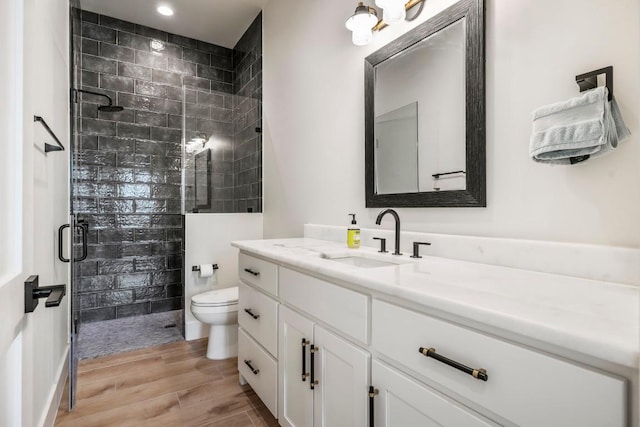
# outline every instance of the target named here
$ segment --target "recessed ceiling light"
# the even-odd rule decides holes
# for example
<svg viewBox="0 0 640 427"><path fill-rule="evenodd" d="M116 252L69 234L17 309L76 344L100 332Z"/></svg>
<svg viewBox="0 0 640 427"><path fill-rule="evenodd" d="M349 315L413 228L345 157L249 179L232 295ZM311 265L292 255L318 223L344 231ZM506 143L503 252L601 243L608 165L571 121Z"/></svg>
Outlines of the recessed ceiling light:
<svg viewBox="0 0 640 427"><path fill-rule="evenodd" d="M158 14L159 13L165 16L172 16L174 13L173 9L167 6L161 6L157 7Z"/></svg>

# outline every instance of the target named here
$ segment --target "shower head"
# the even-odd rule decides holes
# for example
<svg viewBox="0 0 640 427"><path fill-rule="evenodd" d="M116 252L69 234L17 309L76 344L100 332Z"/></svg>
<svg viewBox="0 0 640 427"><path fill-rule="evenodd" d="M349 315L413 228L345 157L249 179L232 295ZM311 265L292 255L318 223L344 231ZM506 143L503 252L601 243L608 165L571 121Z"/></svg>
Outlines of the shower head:
<svg viewBox="0 0 640 427"><path fill-rule="evenodd" d="M113 113L122 111L125 109L121 106L119 106L110 104L108 105L103 105L98 107L99 112L100 111Z"/></svg>
<svg viewBox="0 0 640 427"><path fill-rule="evenodd" d="M107 98L108 102L108 105L104 105L98 106L98 110L100 111L113 113L122 111L125 109L120 106L114 105L111 97L105 94L81 89L75 90L78 92L90 94Z"/></svg>

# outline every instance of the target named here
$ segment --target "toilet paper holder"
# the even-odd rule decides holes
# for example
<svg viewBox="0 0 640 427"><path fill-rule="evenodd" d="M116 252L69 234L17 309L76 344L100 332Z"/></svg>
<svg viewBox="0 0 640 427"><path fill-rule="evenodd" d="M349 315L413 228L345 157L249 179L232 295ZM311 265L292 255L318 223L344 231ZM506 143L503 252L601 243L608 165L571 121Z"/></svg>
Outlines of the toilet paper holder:
<svg viewBox="0 0 640 427"><path fill-rule="evenodd" d="M200 265L196 265L192 266L192 272L197 272L201 270ZM212 264L213 271L219 269L218 264Z"/></svg>

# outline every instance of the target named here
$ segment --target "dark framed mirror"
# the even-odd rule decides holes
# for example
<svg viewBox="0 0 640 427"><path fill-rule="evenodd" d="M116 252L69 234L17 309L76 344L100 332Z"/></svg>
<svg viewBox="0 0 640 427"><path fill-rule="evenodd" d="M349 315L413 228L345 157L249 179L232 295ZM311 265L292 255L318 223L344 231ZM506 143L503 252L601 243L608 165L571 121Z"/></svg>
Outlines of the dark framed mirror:
<svg viewBox="0 0 640 427"><path fill-rule="evenodd" d="M486 207L485 65L484 0L462 0L365 58L365 174L367 207Z"/></svg>
<svg viewBox="0 0 640 427"><path fill-rule="evenodd" d="M194 184L195 190L195 207L194 212L200 209L207 209L211 208L211 152L209 148L206 148L195 155L195 180Z"/></svg>

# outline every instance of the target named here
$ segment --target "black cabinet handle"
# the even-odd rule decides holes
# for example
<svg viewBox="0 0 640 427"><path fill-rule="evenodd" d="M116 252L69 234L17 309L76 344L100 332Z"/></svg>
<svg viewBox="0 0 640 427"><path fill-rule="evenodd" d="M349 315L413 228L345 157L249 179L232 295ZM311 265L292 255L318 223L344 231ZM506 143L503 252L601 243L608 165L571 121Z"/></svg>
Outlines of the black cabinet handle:
<svg viewBox="0 0 640 427"><path fill-rule="evenodd" d="M302 370L301 379L304 383L309 375L309 373L306 373L306 346L310 343L304 338L302 338L301 346L302 350Z"/></svg>
<svg viewBox="0 0 640 427"><path fill-rule="evenodd" d="M318 382L315 378L315 354L317 351L317 347L315 347L312 343L310 346L310 389L313 390L318 383Z"/></svg>
<svg viewBox="0 0 640 427"><path fill-rule="evenodd" d="M375 387L371 386L370 385L368 394L369 400L369 425L370 427L374 427L374 400L375 396L379 394L379 390L374 388Z"/></svg>
<svg viewBox="0 0 640 427"><path fill-rule="evenodd" d="M252 312L251 309L249 309L245 308L244 311L248 314L254 319L256 319L256 320L260 318L260 315L257 315Z"/></svg>
<svg viewBox="0 0 640 427"><path fill-rule="evenodd" d="M258 272L253 271L252 269L246 268L243 270L248 273L253 275L254 276L259 276L260 273Z"/></svg>
<svg viewBox="0 0 640 427"><path fill-rule="evenodd" d="M244 362L249 368L254 375L258 375L259 373L259 369L256 369L252 366L251 361L252 360L244 360Z"/></svg>
<svg viewBox="0 0 640 427"><path fill-rule="evenodd" d="M436 360L461 371L470 375L479 380L486 381L488 380L488 375L485 369L480 368L478 369L471 368L467 366L441 355L437 354L435 348L426 348L420 347L418 351L426 357L430 357Z"/></svg>

